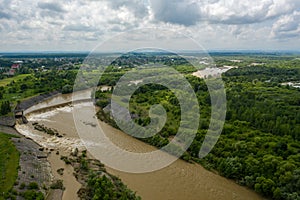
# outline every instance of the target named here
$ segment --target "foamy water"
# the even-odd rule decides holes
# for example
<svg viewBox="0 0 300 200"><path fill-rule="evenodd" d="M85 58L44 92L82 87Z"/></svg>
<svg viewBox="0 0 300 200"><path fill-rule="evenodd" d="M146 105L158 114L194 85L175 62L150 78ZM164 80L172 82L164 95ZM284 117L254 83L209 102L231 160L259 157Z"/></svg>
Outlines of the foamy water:
<svg viewBox="0 0 300 200"><path fill-rule="evenodd" d="M26 137L30 138L41 146L45 148L52 149L62 150L70 152L76 148L81 149L85 149L84 145L80 139L63 137L61 138L54 136L47 135L46 133L42 133L36 130L31 126L27 125L16 125L16 129L19 130L17 131ZM34 119L38 119L35 115ZM45 120L44 118L41 120Z"/></svg>
<svg viewBox="0 0 300 200"><path fill-rule="evenodd" d="M83 142L79 137L72 137L71 138L69 134L65 134L65 137L60 138L56 136L47 135L46 133L43 133L34 129L32 123L39 122L37 123L42 124L49 128L53 128L53 124L57 123L57 116L65 114L71 118L73 114L74 107L78 109L86 107L90 107L92 103L86 102L87 103L74 104L74 106L67 106L55 108L42 112L34 112L27 115L27 119L29 122L29 124L16 125L16 129L24 136L32 139L43 147L51 149L62 149L67 151L71 151L76 148L81 149L85 149L86 146L93 147L100 147L105 148L106 146L103 142L102 144L92 141L94 140L87 140ZM89 122L84 121L82 122L88 124ZM60 129L58 133L63 133ZM66 124L70 124L72 127L71 123L67 122ZM65 132L69 132L73 130L68 130Z"/></svg>

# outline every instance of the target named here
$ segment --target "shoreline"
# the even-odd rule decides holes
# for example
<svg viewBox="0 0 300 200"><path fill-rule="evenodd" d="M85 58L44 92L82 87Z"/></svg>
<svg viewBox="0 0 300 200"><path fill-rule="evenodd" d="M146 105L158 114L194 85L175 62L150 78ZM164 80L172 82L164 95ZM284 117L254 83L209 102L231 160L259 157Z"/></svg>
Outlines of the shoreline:
<svg viewBox="0 0 300 200"><path fill-rule="evenodd" d="M18 104L16 106L14 110L12 110L13 116L0 116L0 126L14 127L15 126L17 122L17 118L15 116L15 112L19 111L23 111L30 108L31 107L35 106L35 105L61 94L61 93L57 91L53 91L45 94L36 95L36 96L29 97Z"/></svg>
<svg viewBox="0 0 300 200"><path fill-rule="evenodd" d="M29 136L23 134L18 131L18 126L22 125L17 120L13 127L9 126L1 126L6 128L4 129L9 129L14 130L15 134L25 139L30 141L36 145L35 149L42 149L43 157L45 157L46 162L50 167L50 171L45 176L52 177L51 182L47 185L50 189L50 184L55 182L57 180L63 180L65 190L49 189L49 191L45 193L45 199L50 200L80 200L76 192L79 192L83 185L76 179L74 166L68 165L62 160L61 161L61 156L69 156L72 152L68 150L60 148L46 148L40 143ZM79 99L72 99L74 93L66 94L62 94L57 92L53 92L46 95L33 97L27 100L26 99L26 103L20 103L21 106L17 108L24 110L24 116L25 118L35 113L40 113L49 111L53 110L57 108L68 107L72 107L73 103L79 104L77 103L91 102L91 100L85 97L81 99L79 94ZM33 107L48 101L57 97L61 97L65 95L71 97L70 99L66 98L67 101L44 107L43 106L39 108L32 110ZM81 94L82 91L90 91L90 89L85 90L74 92ZM63 169L64 173L62 174L58 173L59 169ZM93 159L93 157L88 154L87 156L89 159ZM86 150L85 148L81 150Z"/></svg>
<svg viewBox="0 0 300 200"><path fill-rule="evenodd" d="M43 185L50 185L53 178L51 172L51 167L49 162L46 157L48 157L46 153L41 151L41 145L32 139L27 137L22 134L14 127L0 126L0 132L6 133L16 137L11 139L14 144L20 155L19 164L18 175L16 181L17 185L16 183L13 187L14 191L23 192L23 189L20 189L20 187L23 184L29 185L27 184L34 182L38 183L41 192L47 197L48 191L44 189Z"/></svg>
<svg viewBox="0 0 300 200"><path fill-rule="evenodd" d="M39 183L39 187L41 188L45 185L49 190L41 189L44 194L46 200L60 200L79 199L77 195L77 191L74 193L73 191L69 192L68 189L71 188L80 189L82 185L77 181L73 174L74 172L73 167L65 166L64 162L60 159L60 155L54 154L54 149L45 149L43 146L33 139L24 135L17 130L18 122L14 116L10 117L1 117L0 122L0 131L6 133L20 137L12 140L20 154L19 166L22 168L18 172L17 182L29 184L34 181ZM20 110L25 111L37 105L62 94L57 91L52 92L31 97L23 101L17 105L15 110ZM57 179L64 178L57 174L56 168L66 168L66 176L64 183L69 186L65 191L49 189L51 184ZM31 111L25 115L25 116L31 113L50 110L54 108L66 106L72 102L72 99L65 103L55 105ZM30 178L36 175L27 175L22 169L33 172L38 176L43 178ZM12 187L18 191L22 192L19 188L19 184ZM24 154L28 152L26 151L31 152L27 155ZM28 159L29 154L33 155ZM39 164L39 169L35 168ZM71 194L76 194L76 199L75 197ZM76 101L80 102L83 100L78 100Z"/></svg>
<svg viewBox="0 0 300 200"><path fill-rule="evenodd" d="M52 167L56 163L60 163L59 166L63 166L65 165L61 164L60 155L67 155L70 153L70 149L69 151L59 150L59 155L56 155L55 152L56 150L53 149L51 155L52 156L54 156L50 159L49 157L49 162L52 161L53 163L51 167L52 169L52 172L55 174L58 167ZM130 182L132 176L133 176L133 179L138 178L138 176L133 175L125 175L119 172L116 172L108 168L109 171L113 174L119 176L123 176L122 179L122 181L124 176L125 176L124 181L124 183L133 189L138 191L138 196L139 194L140 196L139 191L136 186L136 183L132 184L131 180ZM62 103L58 104L57 104L54 106L51 105L49 109L49 107L42 108L35 110L31 111L25 115L29 115L35 113L35 112L40 113L44 111L45 112L53 109L62 107L62 106L71 108L72 107L68 106L71 102L72 104L72 100ZM218 176L224 179L225 180L226 179L226 182L231 182L233 181L220 176L216 174L211 171L204 169L206 170L208 174L215 174L213 175L209 175L209 177L212 176L213 178L217 178L214 176ZM244 187L240 186L238 188L238 185L235 189L239 188L243 189L243 191L247 190L251 193L253 192L254 194L254 191ZM72 192L67 190L63 192L66 196L66 193L70 193ZM197 166L194 166L190 168L194 168L193 169L197 168ZM89 158L93 159L94 158L89 156ZM199 166L202 168L203 168L200 164ZM53 158L55 160L50 160ZM182 166L185 166L183 163ZM75 191L75 195L77 194ZM78 182L77 180L75 183ZM145 188L142 189L145 190ZM129 179L129 183L128 181Z"/></svg>
<svg viewBox="0 0 300 200"><path fill-rule="evenodd" d="M51 181L49 181L47 185L45 185L48 189L45 193L45 200L64 200L75 199L73 200L79 199L77 193L82 186L76 179L74 175L74 170L73 166L67 165L61 160L61 156L69 156L70 152L62 149L54 148L47 148L38 142L31 138L19 132L16 127L13 128L21 138L28 141L25 146L30 149L35 149L39 154L35 153L36 157L41 157L34 160L42 160L45 164L49 166L49 171L41 176L47 177L51 177ZM63 180L63 184L66 190L54 189L50 189L51 184L58 180ZM35 165L31 165L32 169L31 170L26 167L28 171L32 171L36 170ZM64 173L59 175L58 171L59 169L63 169ZM20 163L21 168L25 168ZM41 188L44 183L41 183L40 186ZM21 175L20 170L18 177Z"/></svg>
<svg viewBox="0 0 300 200"><path fill-rule="evenodd" d="M176 191L180 191L182 184L175 184L171 187L168 188L169 184L165 183L160 177L166 176L168 174L171 176L178 176L179 183L183 182L185 185L185 189L179 195L189 195L189 198L194 199L202 193L209 199L213 196L225 195L226 199L230 199L229 196L233 195L237 197L241 197L241 195L249 195L249 199L264 199L252 190L237 184L233 181L220 176L209 170L204 169L202 165L188 163L182 160L179 160L170 166L156 172L145 174L133 174L120 172L112 169L106 166L106 168L110 174L120 177L125 184L145 199L151 199L153 188L148 188L158 184L157 180L161 182L161 186L165 187L169 190L159 195L162 199L166 194L172 196L172 191L175 193L172 188L177 188ZM132 146L133 150L148 150L147 144L139 140L137 144L130 142L132 140L130 136L123 134L118 130L114 129L114 130L106 123L106 131L111 136L116 137L112 139L121 147L127 149L132 147L126 147L118 143L127 140ZM67 127L66 132L70 133L72 123L61 127L61 119L69 120L66 116L68 112L70 116L70 107L69 108L61 109L63 108L58 108L60 115L54 114L41 123L48 127L55 128L60 127L61 133L63 133L64 128ZM197 194L186 192L190 190L194 190L188 187L198 187L199 186ZM51 120L58 120L59 125L56 121L54 127L51 126ZM191 178L197 182L197 185L191 186ZM142 186L145 181L151 184L150 186ZM210 192L210 190L218 191L219 192L214 194ZM120 141L120 137L113 134L117 134L120 133L122 141ZM193 176L181 177L186 175L188 174L193 174ZM65 144L62 137L62 143L59 145L67 145ZM219 180L221 182L214 186ZM154 148L153 146L149 146L150 149ZM38 113L43 111L40 110ZM204 189L207 191L202 191ZM67 136L74 137L69 135Z"/></svg>

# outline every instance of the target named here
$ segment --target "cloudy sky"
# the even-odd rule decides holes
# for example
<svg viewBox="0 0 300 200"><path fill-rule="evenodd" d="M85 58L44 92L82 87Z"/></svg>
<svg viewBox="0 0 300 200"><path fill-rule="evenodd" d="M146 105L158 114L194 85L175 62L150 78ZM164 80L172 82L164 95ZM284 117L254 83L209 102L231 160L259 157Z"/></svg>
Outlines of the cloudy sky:
<svg viewBox="0 0 300 200"><path fill-rule="evenodd" d="M294 0L166 0L62 0L58 1L52 0L0 0L0 51L89 51L93 49L100 43L108 40L122 33L137 29L150 28L162 28L176 32L192 38L208 50L300 50L300 0ZM179 49L189 49L188 44L184 47L184 42L177 42ZM138 38L127 37L128 40L138 40ZM180 37L174 37L174 40L180 40ZM160 43L159 38L155 42Z"/></svg>

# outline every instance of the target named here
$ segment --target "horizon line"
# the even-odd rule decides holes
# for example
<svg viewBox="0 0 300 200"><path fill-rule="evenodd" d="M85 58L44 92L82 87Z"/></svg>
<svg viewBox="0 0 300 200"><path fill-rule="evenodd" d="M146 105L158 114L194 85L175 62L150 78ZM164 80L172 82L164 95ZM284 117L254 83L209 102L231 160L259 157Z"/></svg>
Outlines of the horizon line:
<svg viewBox="0 0 300 200"><path fill-rule="evenodd" d="M268 53L277 52L286 52L290 53L291 52L295 52L300 53L300 50L292 50L284 49L280 50L276 49L276 50L269 49L265 50L261 49L220 49L200 50L180 50L176 49L178 50L171 50L174 52L178 52L187 53L192 52L190 53L211 52L213 53L218 52L231 52L235 53L244 52L264 52ZM15 50L17 51L0 51L0 54L18 54L16 53L23 54L42 53L67 53L76 54L89 53L93 52L93 51L84 50L80 51L76 50L44 50L38 51L40 50L19 51ZM94 51L94 54L95 53L119 53L136 52L134 51L119 50L117 51ZM160 52L169 53L167 51L160 50L156 51L152 51L148 50L150 51L140 51L141 53L148 52ZM169 52L170 53L172 53L173 52Z"/></svg>

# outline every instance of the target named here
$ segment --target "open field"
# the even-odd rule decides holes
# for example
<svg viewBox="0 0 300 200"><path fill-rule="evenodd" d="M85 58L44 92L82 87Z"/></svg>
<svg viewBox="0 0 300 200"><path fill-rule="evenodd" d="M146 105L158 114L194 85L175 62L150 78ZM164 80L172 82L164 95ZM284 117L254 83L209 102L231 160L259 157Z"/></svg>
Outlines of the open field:
<svg viewBox="0 0 300 200"><path fill-rule="evenodd" d="M21 80L29 76L31 76L31 74L23 74L13 77L0 80L0 87L2 86L4 87L13 81L15 81L15 82L19 80Z"/></svg>
<svg viewBox="0 0 300 200"><path fill-rule="evenodd" d="M13 186L17 177L19 161L19 153L10 139L13 136L5 134L0 132L0 184L0 199L3 199L2 194L9 191Z"/></svg>

